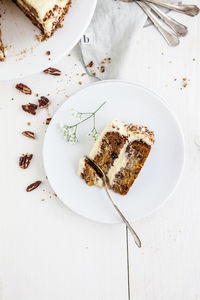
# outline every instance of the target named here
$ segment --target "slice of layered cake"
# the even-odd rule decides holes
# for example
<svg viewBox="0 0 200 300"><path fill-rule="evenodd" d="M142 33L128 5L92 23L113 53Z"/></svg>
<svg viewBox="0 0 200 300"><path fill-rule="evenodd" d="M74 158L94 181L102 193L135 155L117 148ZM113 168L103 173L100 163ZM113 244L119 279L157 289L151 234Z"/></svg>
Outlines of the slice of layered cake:
<svg viewBox="0 0 200 300"><path fill-rule="evenodd" d="M0 31L0 61L4 61L5 57L5 50L1 37L2 37L1 30Z"/></svg>
<svg viewBox="0 0 200 300"><path fill-rule="evenodd" d="M90 159L97 163L106 175L109 187L114 191L122 195L126 195L140 172L150 152L152 144L154 143L154 133L144 126L127 125L118 120L113 120L108 124L99 137L89 155ZM82 158L79 163L78 175L90 186L95 185L103 188L103 182L93 167L87 162L85 158Z"/></svg>
<svg viewBox="0 0 200 300"><path fill-rule="evenodd" d="M34 25L35 25L42 31L44 39L49 37L54 33L56 29L60 27L66 13L67 13L71 3L71 0L13 0L19 7L31 20Z"/></svg>

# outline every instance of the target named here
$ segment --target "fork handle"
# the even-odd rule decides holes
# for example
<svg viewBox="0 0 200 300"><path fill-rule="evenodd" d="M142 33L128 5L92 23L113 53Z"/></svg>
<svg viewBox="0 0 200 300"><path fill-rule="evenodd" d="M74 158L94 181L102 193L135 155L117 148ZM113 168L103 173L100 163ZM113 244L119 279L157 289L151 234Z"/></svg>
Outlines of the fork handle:
<svg viewBox="0 0 200 300"><path fill-rule="evenodd" d="M180 23L174 19L169 16L160 9L159 7L152 3L148 2L145 3L163 20L178 36L185 36L188 32L188 30L186 26Z"/></svg>
<svg viewBox="0 0 200 300"><path fill-rule="evenodd" d="M129 230L133 237L136 244L140 249L141 247L141 241L138 236L137 234L128 221L120 210L111 197L109 192L108 191L106 184L105 185L105 190L116 211L117 211L120 216L125 224L126 224Z"/></svg>
<svg viewBox="0 0 200 300"><path fill-rule="evenodd" d="M199 13L199 9L197 5L189 5L181 4L171 3L164 0L145 0L145 1L153 3L157 5L159 5L184 14L191 16L195 16Z"/></svg>
<svg viewBox="0 0 200 300"><path fill-rule="evenodd" d="M119 214L123 220L124 222L127 226L134 239L135 242L138 247L141 248L141 242L137 234L128 221L119 209L115 203L114 206L116 210Z"/></svg>
<svg viewBox="0 0 200 300"><path fill-rule="evenodd" d="M146 4L141 1L137 1L137 3L144 11L154 24L164 38L167 42L169 46L177 46L179 43L180 42L178 36L174 34L168 30L164 27L162 22L151 10Z"/></svg>

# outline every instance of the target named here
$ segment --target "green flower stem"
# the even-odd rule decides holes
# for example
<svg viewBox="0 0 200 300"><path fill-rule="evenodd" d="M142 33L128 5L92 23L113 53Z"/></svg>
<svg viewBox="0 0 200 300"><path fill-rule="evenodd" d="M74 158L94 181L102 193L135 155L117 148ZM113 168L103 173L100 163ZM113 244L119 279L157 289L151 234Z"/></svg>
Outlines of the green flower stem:
<svg viewBox="0 0 200 300"><path fill-rule="evenodd" d="M105 102L103 102L93 113L89 113L91 114L86 118L83 120L82 120L79 122L73 125L69 126L66 127L71 128L72 128L76 126L76 127L80 124L86 121L92 117L94 117L95 120L95 114L107 103ZM83 113L86 114L90 114L88 113ZM95 123L95 122L94 120L94 125Z"/></svg>

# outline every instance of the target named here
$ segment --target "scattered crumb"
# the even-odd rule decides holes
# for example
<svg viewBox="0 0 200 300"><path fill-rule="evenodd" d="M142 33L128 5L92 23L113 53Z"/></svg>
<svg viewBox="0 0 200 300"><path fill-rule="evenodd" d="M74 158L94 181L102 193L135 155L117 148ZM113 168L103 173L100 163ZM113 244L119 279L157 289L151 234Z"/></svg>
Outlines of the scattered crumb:
<svg viewBox="0 0 200 300"><path fill-rule="evenodd" d="M192 61L196 61L195 57L194 59L193 57Z"/></svg>
<svg viewBox="0 0 200 300"><path fill-rule="evenodd" d="M102 74L103 73L105 72L105 67L103 66L102 65L100 70Z"/></svg>
<svg viewBox="0 0 200 300"><path fill-rule="evenodd" d="M27 122L27 125L30 126L32 124L29 122Z"/></svg>
<svg viewBox="0 0 200 300"><path fill-rule="evenodd" d="M177 81L177 78L174 78L174 81Z"/></svg>
<svg viewBox="0 0 200 300"><path fill-rule="evenodd" d="M46 55L49 56L51 54L50 51L46 51Z"/></svg>
<svg viewBox="0 0 200 300"><path fill-rule="evenodd" d="M11 98L12 102L14 99L15 98Z"/></svg>
<svg viewBox="0 0 200 300"><path fill-rule="evenodd" d="M183 87L186 88L188 84L188 81L190 81L186 78L181 79L183 80Z"/></svg>
<svg viewBox="0 0 200 300"><path fill-rule="evenodd" d="M82 85L82 81L77 82L80 84L78 85Z"/></svg>
<svg viewBox="0 0 200 300"><path fill-rule="evenodd" d="M37 97L40 95L37 93L34 95Z"/></svg>
<svg viewBox="0 0 200 300"><path fill-rule="evenodd" d="M57 195L58 194L54 193L54 196L57 197Z"/></svg>
<svg viewBox="0 0 200 300"><path fill-rule="evenodd" d="M183 85L184 88L187 87L188 83L186 81Z"/></svg>
<svg viewBox="0 0 200 300"><path fill-rule="evenodd" d="M68 55L69 56L71 56L70 52Z"/></svg>
<svg viewBox="0 0 200 300"><path fill-rule="evenodd" d="M81 76L85 76L86 74L87 73L82 73Z"/></svg>
<svg viewBox="0 0 200 300"><path fill-rule="evenodd" d="M164 55L164 52L161 52L161 55Z"/></svg>
<svg viewBox="0 0 200 300"><path fill-rule="evenodd" d="M45 201L47 199L42 198L41 201Z"/></svg>
<svg viewBox="0 0 200 300"><path fill-rule="evenodd" d="M170 59L169 63L171 64L172 62Z"/></svg>
<svg viewBox="0 0 200 300"><path fill-rule="evenodd" d="M51 121L51 118L47 118L46 121L46 125L49 125Z"/></svg>
<svg viewBox="0 0 200 300"><path fill-rule="evenodd" d="M94 62L93 61L89 61L91 62L85 67L90 67L90 68L94 66Z"/></svg>
<svg viewBox="0 0 200 300"><path fill-rule="evenodd" d="M95 77L96 77L96 73L94 72L91 74Z"/></svg>

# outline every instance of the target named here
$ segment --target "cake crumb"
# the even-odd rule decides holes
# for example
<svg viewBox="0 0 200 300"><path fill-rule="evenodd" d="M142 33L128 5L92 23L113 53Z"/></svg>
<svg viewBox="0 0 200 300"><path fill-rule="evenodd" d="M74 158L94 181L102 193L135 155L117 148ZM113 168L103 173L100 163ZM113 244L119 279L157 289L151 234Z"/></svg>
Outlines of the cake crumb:
<svg viewBox="0 0 200 300"><path fill-rule="evenodd" d="M82 81L77 82L80 84L78 85L82 85Z"/></svg>
<svg viewBox="0 0 200 300"><path fill-rule="evenodd" d="M31 122L27 122L27 125L30 126L31 124Z"/></svg>
<svg viewBox="0 0 200 300"><path fill-rule="evenodd" d="M46 51L46 55L48 56L52 53L50 51Z"/></svg>
<svg viewBox="0 0 200 300"><path fill-rule="evenodd" d="M174 78L174 81L177 81L177 78Z"/></svg>
<svg viewBox="0 0 200 300"><path fill-rule="evenodd" d="M190 81L186 78L181 79L183 80L183 87L186 88L188 84L188 81Z"/></svg>
<svg viewBox="0 0 200 300"><path fill-rule="evenodd" d="M41 201L45 201L47 199L42 198Z"/></svg>
<svg viewBox="0 0 200 300"><path fill-rule="evenodd" d="M103 73L105 72L105 67L103 66L102 65L100 70L102 74Z"/></svg>
<svg viewBox="0 0 200 300"><path fill-rule="evenodd" d="M85 67L90 67L90 68L94 66L94 62L93 61L89 61L91 62Z"/></svg>
<svg viewBox="0 0 200 300"><path fill-rule="evenodd" d="M161 52L161 55L164 55L164 52Z"/></svg>
<svg viewBox="0 0 200 300"><path fill-rule="evenodd" d="M86 75L86 73L82 73L81 75L82 77Z"/></svg>
<svg viewBox="0 0 200 300"><path fill-rule="evenodd" d="M37 93L34 95L37 97L40 95Z"/></svg>

